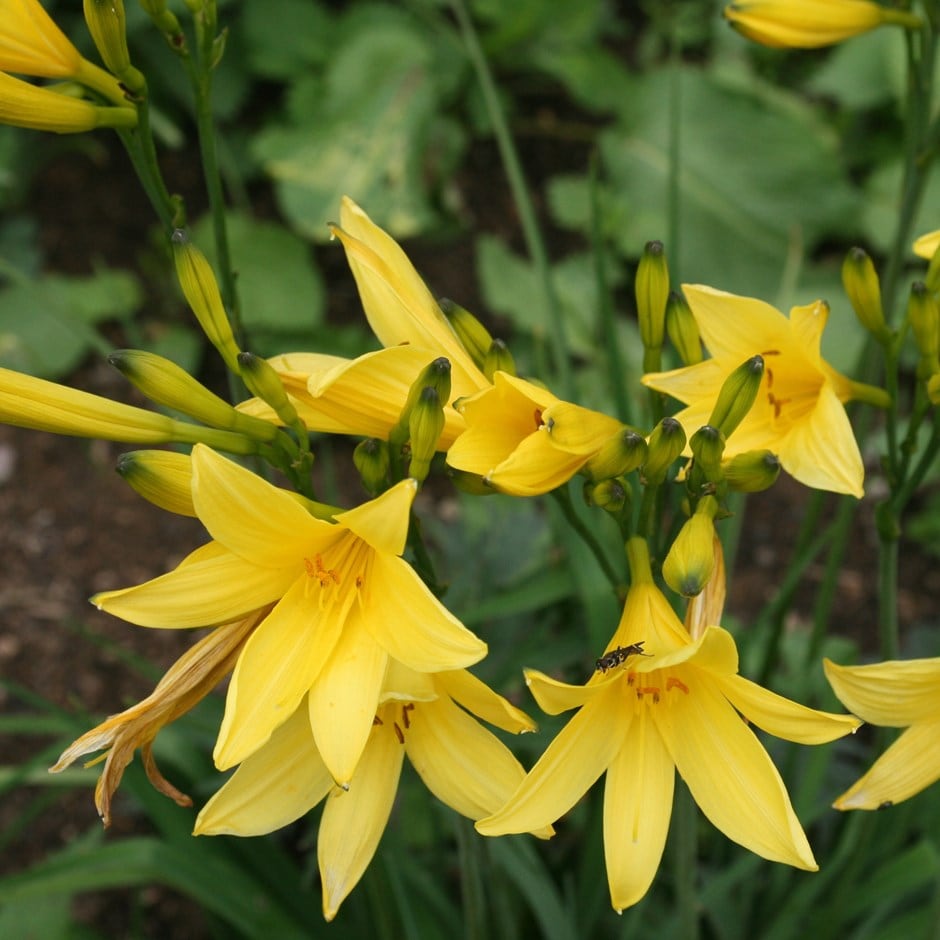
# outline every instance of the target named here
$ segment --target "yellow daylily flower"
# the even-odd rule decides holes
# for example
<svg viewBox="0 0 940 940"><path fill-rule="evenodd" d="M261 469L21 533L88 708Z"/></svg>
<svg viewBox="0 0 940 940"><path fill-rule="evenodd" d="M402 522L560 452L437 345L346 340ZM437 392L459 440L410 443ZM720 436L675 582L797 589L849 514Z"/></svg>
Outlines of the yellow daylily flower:
<svg viewBox="0 0 940 940"><path fill-rule="evenodd" d="M743 363L758 354L763 357L765 366L761 389L751 410L729 438L724 453L725 460L749 451L770 450L778 455L783 468L804 485L862 497L864 472L861 455L842 402L862 396L876 404L885 404L885 393L851 381L831 367L820 355L820 343L829 308L822 302L791 308L789 319L767 303L698 285L682 286L711 358L694 365L644 376L642 384L675 397L688 406L675 415L689 436L707 422L724 380Z"/></svg>
<svg viewBox="0 0 940 940"><path fill-rule="evenodd" d="M95 803L105 827L110 826L112 798L120 784L124 772L139 747L148 779L156 789L182 806L192 806L192 801L161 775L152 752L153 741L162 729L187 712L231 672L245 641L260 619L260 612L242 620L221 626L204 637L174 663L147 698L119 714L112 716L79 738L63 752L50 772L59 774L82 756L106 750L105 766L96 786Z"/></svg>
<svg viewBox="0 0 940 940"><path fill-rule="evenodd" d="M929 260L933 258L940 246L940 229L922 235L916 239L912 246L914 253L918 256Z"/></svg>
<svg viewBox="0 0 940 940"><path fill-rule="evenodd" d="M517 733L535 730L530 719L465 669L423 675L391 662L360 762L347 788L336 787L311 728L307 707L302 704L261 749L249 757L199 814L194 831L196 835L227 834L245 836L265 834L293 822L325 799L318 837L318 854L325 919L332 920L369 865L390 815L405 754L432 794L457 812L476 821L499 807L524 777L524 770L510 751L472 716L477 716L505 730Z"/></svg>
<svg viewBox="0 0 940 940"><path fill-rule="evenodd" d="M724 8L724 15L734 28L748 38L767 46L783 48L815 48L838 43L886 24L895 24L917 30L922 24L920 18L908 12L890 8L865 0L738 0Z"/></svg>
<svg viewBox="0 0 940 940"><path fill-rule="evenodd" d="M85 59L55 23L37 0L0 0L0 71L32 76L59 79L73 79L97 91L108 99L118 104L125 103L125 96L117 80L98 66Z"/></svg>
<svg viewBox="0 0 940 940"><path fill-rule="evenodd" d="M292 353L276 356L268 361L278 373L301 420L311 430L386 439L398 422L412 384L421 372L435 357L427 351L411 345L401 345L368 353L354 359L316 353ZM438 450L446 450L466 428L464 418L448 404L444 408L445 425L438 444ZM259 399L252 399L237 406L239 411L271 421L278 421L272 409Z"/></svg>
<svg viewBox="0 0 940 940"><path fill-rule="evenodd" d="M560 400L542 387L502 372L496 372L492 386L469 398L458 400L455 406L467 422L467 429L448 450L447 462L456 469L478 475L497 490L515 495L527 496L545 493L566 482L612 438L624 430L621 423L602 414Z"/></svg>
<svg viewBox="0 0 940 940"><path fill-rule="evenodd" d="M310 717L319 750L337 783L350 780L369 735L388 661L391 657L422 673L466 667L484 657L487 646L450 614L424 585L402 557L416 483L406 479L371 502L334 515L335 524L316 518L293 496L205 447L196 446L192 452L192 493L194 510L213 538L171 572L139 586L97 594L92 600L99 608L144 627L189 628L226 623L274 604L247 642L235 668L214 756L219 769L231 768L259 748L309 694Z"/></svg>
<svg viewBox="0 0 940 940"><path fill-rule="evenodd" d="M671 813L675 770L680 773L703 812L725 835L764 858L812 871L818 867L776 768L753 731L741 717L775 736L808 744L829 742L857 728L858 719L811 710L765 689L739 675L737 650L730 633L711 624L693 641L653 581L645 542L633 538L627 545L633 577L621 621L595 674L582 686L568 685L535 671L526 671L527 682L541 707L552 715L577 707L577 713L553 741L502 810L476 823L484 836L530 831L558 820L605 771L604 842L611 901L618 912L638 902L646 894L661 860Z"/></svg>
<svg viewBox="0 0 940 940"><path fill-rule="evenodd" d="M845 667L824 659L825 673L836 695L848 709L866 722L878 726L906 728L897 739L860 779L832 804L837 810L878 809L907 799L940 779L940 657L903 661L891 661L856 667Z"/></svg>
<svg viewBox="0 0 940 940"><path fill-rule="evenodd" d="M84 99L72 97L46 88L42 88L0 72L0 123L32 129L61 133L81 133L101 127L130 128L137 124L136 109L121 107L104 107L96 105Z"/></svg>

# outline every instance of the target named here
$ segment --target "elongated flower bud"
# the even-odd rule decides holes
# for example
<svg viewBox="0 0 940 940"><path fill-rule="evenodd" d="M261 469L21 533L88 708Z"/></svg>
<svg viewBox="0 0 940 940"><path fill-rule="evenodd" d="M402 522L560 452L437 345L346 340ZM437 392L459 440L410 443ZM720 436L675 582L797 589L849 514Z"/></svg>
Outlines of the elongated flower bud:
<svg viewBox="0 0 940 940"><path fill-rule="evenodd" d="M229 369L237 374L241 371L238 362L239 350L224 307L216 279L208 260L190 241L185 231L179 228L173 233L172 246L178 279L184 295L205 334L214 347L218 350Z"/></svg>
<svg viewBox="0 0 940 940"><path fill-rule="evenodd" d="M860 322L882 345L891 341L891 333L886 324L883 311L880 282L872 260L863 249L855 247L850 250L843 263L842 270L843 287Z"/></svg>
<svg viewBox="0 0 940 940"><path fill-rule="evenodd" d="M686 443L686 437L680 423L673 418L665 417L654 429L649 438L647 458L641 469L642 476L647 484L656 485L664 481L669 467L681 455Z"/></svg>
<svg viewBox="0 0 940 940"><path fill-rule="evenodd" d="M436 451L436 446L444 427L445 420L442 403L438 390L432 386L424 386L409 418L409 432L411 455L408 475L420 482L425 479L429 471L431 462Z"/></svg>
<svg viewBox="0 0 940 940"><path fill-rule="evenodd" d="M133 92L141 91L146 83L141 73L131 66L126 34L126 21L123 0L82 0L86 23L103 62L110 71L119 78L124 85Z"/></svg>
<svg viewBox="0 0 940 940"><path fill-rule="evenodd" d="M389 442L398 445L408 439L410 432L409 425L411 413L425 388L430 387L435 389L442 405L449 401L451 389L451 362L445 357L438 357L422 370L409 389L409 393L396 426L390 431Z"/></svg>
<svg viewBox="0 0 940 940"><path fill-rule="evenodd" d="M189 455L167 450L139 450L122 454L118 460L117 471L139 495L160 508L174 513L193 517L197 516L192 499L192 465Z"/></svg>
<svg viewBox="0 0 940 940"><path fill-rule="evenodd" d="M912 285L907 310L907 317L911 327L920 356L917 370L918 378L927 379L940 369L938 358L940 351L940 312L936 301L923 282L916 282Z"/></svg>
<svg viewBox="0 0 940 940"><path fill-rule="evenodd" d="M493 338L488 331L476 317L462 306L447 298L442 298L439 302L440 307L451 327L477 367L482 370L488 353L493 342Z"/></svg>
<svg viewBox="0 0 940 940"><path fill-rule="evenodd" d="M681 293L673 291L669 294L666 307L665 322L666 330L671 341L684 365L693 365L702 361L703 356L699 329L690 308Z"/></svg>
<svg viewBox="0 0 940 940"><path fill-rule="evenodd" d="M691 490L697 493L705 484L713 484L719 482L722 477L721 459L725 448L725 439L723 434L716 428L710 425L704 425L692 434L689 442L694 458L690 482Z"/></svg>
<svg viewBox="0 0 940 940"><path fill-rule="evenodd" d="M606 442L597 453L585 465L581 470L591 481L598 482L627 474L641 465L647 460L648 446L644 437L632 428L624 427L624 429Z"/></svg>
<svg viewBox="0 0 940 940"><path fill-rule="evenodd" d="M499 371L515 376L516 370L514 359L505 342L500 339L494 339L487 352L483 367L483 371L486 378L491 382L495 373Z"/></svg>
<svg viewBox="0 0 940 940"><path fill-rule="evenodd" d="M371 494L376 495L383 491L386 484L390 465L390 459L388 443L377 438L370 438L360 442L353 451L353 461L367 491Z"/></svg>
<svg viewBox="0 0 940 940"><path fill-rule="evenodd" d="M130 128L137 125L137 113L135 109L127 107L98 106L84 99L72 97L43 87L39 87L0 72L0 123L32 129L60 133L81 133L101 127Z"/></svg>
<svg viewBox="0 0 940 940"><path fill-rule="evenodd" d="M779 476L781 469L778 457L769 450L756 450L741 453L723 462L722 467L723 477L729 488L735 491L748 493L759 492L767 489L774 484Z"/></svg>
<svg viewBox="0 0 940 940"><path fill-rule="evenodd" d="M918 29L922 24L920 18L912 14L863 0L738 0L725 7L724 14L734 28L750 39L767 46L785 48L815 48L833 44L866 32L884 24L898 24L910 29Z"/></svg>
<svg viewBox="0 0 940 940"><path fill-rule="evenodd" d="M658 241L651 241L646 245L638 266L635 281L635 293L639 327L644 349L644 371L656 371L660 366L660 357L663 340L667 298L669 293L669 274L663 243Z"/></svg>
<svg viewBox="0 0 940 940"><path fill-rule="evenodd" d="M708 582L715 565L715 538L714 517L718 509L718 502L711 496L701 499L696 511L683 526L664 560L662 572L666 583L675 591L687 597L698 595Z"/></svg>
<svg viewBox="0 0 940 940"><path fill-rule="evenodd" d="M240 413L227 402L213 393L175 363L156 354L139 350L119 350L109 354L108 361L151 400L212 426L241 432L265 441L272 441L277 435L277 428L271 423Z"/></svg>
<svg viewBox="0 0 940 940"><path fill-rule="evenodd" d="M295 407L290 401L281 378L272 366L264 359L249 352L240 352L237 358L239 373L251 393L266 402L275 412L282 423L290 427L303 427Z"/></svg>
<svg viewBox="0 0 940 940"><path fill-rule="evenodd" d="M760 356L754 356L730 373L722 386L717 400L709 419L708 424L718 429L727 440L750 410L759 391L764 372L764 359Z"/></svg>

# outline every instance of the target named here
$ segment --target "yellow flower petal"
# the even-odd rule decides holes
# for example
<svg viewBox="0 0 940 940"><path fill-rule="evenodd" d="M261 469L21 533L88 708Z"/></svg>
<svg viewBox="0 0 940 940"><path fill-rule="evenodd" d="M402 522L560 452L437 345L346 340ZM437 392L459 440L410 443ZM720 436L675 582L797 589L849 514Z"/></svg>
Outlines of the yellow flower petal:
<svg viewBox="0 0 940 940"><path fill-rule="evenodd" d="M310 722L318 750L337 783L343 787L350 781L369 737L377 709L388 657L362 623L361 616L354 610L348 619L333 652L310 691Z"/></svg>
<svg viewBox="0 0 940 940"><path fill-rule="evenodd" d="M840 666L825 658L823 663L826 676L839 700L852 712L865 721L879 726L900 727L910 725L918 721L940 719L940 657L900 661L890 661L855 667Z"/></svg>
<svg viewBox="0 0 940 940"><path fill-rule="evenodd" d="M502 806L525 777L523 768L504 744L445 695L433 702L418 704L410 713L410 726L404 733L406 754L429 790L443 802L462 815L475 820L493 813Z"/></svg>
<svg viewBox="0 0 940 940"><path fill-rule="evenodd" d="M939 229L918 237L913 244L913 252L920 257L930 260L940 247L940 229Z"/></svg>
<svg viewBox="0 0 940 940"><path fill-rule="evenodd" d="M706 817L728 837L762 857L814 871L817 866L778 772L758 739L703 673L687 694L674 699L670 708L655 708L653 716L677 768Z"/></svg>
<svg viewBox="0 0 940 940"><path fill-rule="evenodd" d="M723 694L745 718L763 730L777 737L804 744L819 744L829 742L855 731L861 722L852 715L841 715L824 712L809 708L770 691L739 675L715 676Z"/></svg>
<svg viewBox="0 0 940 940"><path fill-rule="evenodd" d="M435 680L447 694L474 715L501 729L514 733L532 732L536 730L536 726L532 719L502 696L495 692L481 680L465 669L442 672L436 675Z"/></svg>
<svg viewBox="0 0 940 940"><path fill-rule="evenodd" d="M864 467L852 427L843 406L830 386L824 385L820 390L815 409L803 420L794 424L789 434L778 449L781 464L786 471L806 485L835 492L848 494L860 499L863 495Z"/></svg>
<svg viewBox="0 0 940 940"><path fill-rule="evenodd" d="M940 735L940 719L913 725L902 733L899 737L874 764L867 773L833 803L834 808L842 810L859 809L877 809L886 804L898 803L914 795L940 779L940 751L937 746Z"/></svg>
<svg viewBox="0 0 940 940"><path fill-rule="evenodd" d="M526 669L524 673L526 682L540 708L547 714L555 715L583 705L594 697L602 686L618 680L619 677L612 676L607 679L592 677L590 685L572 685L553 678L536 670Z"/></svg>
<svg viewBox="0 0 940 940"><path fill-rule="evenodd" d="M20 74L52 78L66 78L74 76L80 69L81 57L78 51L59 28L37 0L5 0L0 21L0 70Z"/></svg>
<svg viewBox="0 0 940 940"><path fill-rule="evenodd" d="M195 445L192 455L193 483L193 502L199 517L213 538L238 555L264 568L293 568L295 575L301 572L305 554L314 555L311 544L322 543L325 547L343 535L337 527L311 516L289 493L270 484L257 475L202 445Z"/></svg>
<svg viewBox="0 0 940 940"><path fill-rule="evenodd" d="M265 743L273 731L297 709L334 649L343 629L345 613L319 616L318 608L308 600L306 579L300 577L288 590L272 611L251 636L236 666L228 692L225 712L214 752L215 765L222 770L239 763Z"/></svg>
<svg viewBox="0 0 940 940"><path fill-rule="evenodd" d="M211 626L239 619L252 611L275 602L296 578L296 572L262 569L245 561L214 542L201 547L189 555L175 570L137 586L97 594L90 600L100 609L137 625L164 628L187 628Z"/></svg>
<svg viewBox="0 0 940 940"><path fill-rule="evenodd" d="M544 494L569 481L585 463L591 454L571 454L556 446L547 428L541 428L520 442L509 457L483 474L485 481L501 492L519 496L532 496ZM465 465L457 469L469 469Z"/></svg>
<svg viewBox="0 0 940 940"><path fill-rule="evenodd" d="M536 831L560 818L580 799L610 764L622 746L631 722L632 712L624 706L620 685L607 685L578 711L551 743L503 808L493 815L477 822L476 829L484 835L492 835Z"/></svg>
<svg viewBox="0 0 940 940"><path fill-rule="evenodd" d="M367 581L368 599L364 601L377 614L367 618L366 623L378 643L384 647L393 658L420 672L437 672L466 667L482 659L486 654L487 646L464 626L435 598L406 562L392 555L376 554Z"/></svg>
<svg viewBox="0 0 940 940"><path fill-rule="evenodd" d="M318 859L322 885L323 912L327 922L333 919L343 901L357 884L371 861L388 820L396 793L404 752L389 723L375 727L347 792L335 787L328 798L323 813L318 836ZM389 717L384 707L381 715Z"/></svg>
<svg viewBox="0 0 940 940"><path fill-rule="evenodd" d="M379 552L394 555L401 555L404 549L409 525L409 512L417 490L417 481L406 478L375 499L354 508L335 515L336 521Z"/></svg>
<svg viewBox="0 0 940 940"><path fill-rule="evenodd" d="M604 813L604 848L612 905L618 913L638 902L647 892L658 868L665 844L672 809L675 766L651 718L644 712L633 722L625 742L608 769L605 784Z"/></svg>
<svg viewBox="0 0 940 940"><path fill-rule="evenodd" d="M333 781L314 747L306 707L299 707L291 717L275 731L268 743L245 761L221 789L210 800L197 817L194 835L220 835L254 836L274 831L298 819L324 798L333 786Z"/></svg>
<svg viewBox="0 0 940 940"><path fill-rule="evenodd" d="M564 401L558 401L545 409L543 413L543 421L548 427L551 439L554 445L573 454L593 455L610 439L624 430L624 425L619 421L601 413Z"/></svg>

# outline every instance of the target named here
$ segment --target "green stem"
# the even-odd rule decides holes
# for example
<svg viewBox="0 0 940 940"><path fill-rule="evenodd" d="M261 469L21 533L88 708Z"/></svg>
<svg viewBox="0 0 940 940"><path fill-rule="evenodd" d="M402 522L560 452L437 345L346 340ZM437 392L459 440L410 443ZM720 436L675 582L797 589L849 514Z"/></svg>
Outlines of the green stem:
<svg viewBox="0 0 940 940"><path fill-rule="evenodd" d="M697 819L697 808L686 786L680 781L675 792L673 815L674 830L671 841L673 853L675 887L679 921L679 936L684 940L696 940L699 936L699 916L697 890L697 839L696 835Z"/></svg>
<svg viewBox="0 0 940 940"><path fill-rule="evenodd" d="M897 604L899 543L897 539L880 536L878 565L880 654L883 660L892 660L899 657L899 628Z"/></svg>
<svg viewBox="0 0 940 940"><path fill-rule="evenodd" d="M548 256L516 148L505 117L491 72L471 19L462 0L450 0L472 65L478 78L521 224L528 252L540 281L548 315L549 337L552 345L556 375L555 385L561 398L571 398L572 383L565 324L560 304L552 280Z"/></svg>
<svg viewBox="0 0 940 940"><path fill-rule="evenodd" d="M611 563L599 542L575 510L571 500L570 492L566 486L561 486L550 493L561 510L566 520L584 542L593 554L618 597L623 596L623 580Z"/></svg>

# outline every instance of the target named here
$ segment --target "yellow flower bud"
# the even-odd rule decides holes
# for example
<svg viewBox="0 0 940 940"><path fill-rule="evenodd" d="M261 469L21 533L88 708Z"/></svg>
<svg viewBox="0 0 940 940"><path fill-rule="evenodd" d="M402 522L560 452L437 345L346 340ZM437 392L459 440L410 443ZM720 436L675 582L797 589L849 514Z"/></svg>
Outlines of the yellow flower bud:
<svg viewBox="0 0 940 940"><path fill-rule="evenodd" d="M892 335L886 324L883 311L879 277L871 259L865 251L857 247L851 249L843 262L842 271L843 287L860 322L882 345L891 341Z"/></svg>
<svg viewBox="0 0 940 940"><path fill-rule="evenodd" d="M927 379L940 369L938 358L940 351L940 310L933 296L923 282L915 282L911 288L907 310L907 317L911 327L920 356L917 369L918 378Z"/></svg>
<svg viewBox="0 0 940 940"><path fill-rule="evenodd" d="M123 0L83 0L84 16L91 36L106 67L120 79L126 87L135 92L143 89L145 82L140 72L131 67L126 35L126 22Z"/></svg>
<svg viewBox="0 0 940 940"><path fill-rule="evenodd" d="M656 371L660 366L660 356L663 340L667 298L669 294L669 273L663 244L658 241L647 242L637 270L635 281L635 293L639 326L644 349L644 371Z"/></svg>
<svg viewBox="0 0 940 940"><path fill-rule="evenodd" d="M750 410L757 396L764 373L764 362L762 357L758 355L751 358L729 374L722 387L709 419L708 424L718 429L727 440Z"/></svg>
<svg viewBox="0 0 940 940"><path fill-rule="evenodd" d="M457 337L472 359L476 366L482 370L488 353L493 342L492 336L479 320L471 313L450 299L443 298L439 302L440 307Z"/></svg>
<svg viewBox="0 0 940 940"><path fill-rule="evenodd" d="M128 107L108 107L95 105L86 100L59 93L48 88L40 87L0 72L0 123L58 133L81 133L101 127L130 128L137 124L137 111Z"/></svg>
<svg viewBox="0 0 940 940"><path fill-rule="evenodd" d="M189 455L167 450L139 450L122 454L118 462L117 471L139 495L155 505L170 512L193 517L197 516L192 499L192 467Z"/></svg>
<svg viewBox="0 0 940 940"><path fill-rule="evenodd" d="M721 461L726 442L723 434L716 428L710 425L704 425L692 435L689 442L694 459L689 481L690 492L696 495L704 485L718 483L722 479Z"/></svg>
<svg viewBox="0 0 940 940"><path fill-rule="evenodd" d="M423 388L409 418L409 432L411 456L409 467L409 476L419 481L424 481L429 471L431 462L436 451L436 446L444 427L445 420L441 398L437 389L430 385Z"/></svg>
<svg viewBox="0 0 940 940"><path fill-rule="evenodd" d="M185 230L178 229L173 233L172 244L174 258L178 279L184 295L208 339L219 352L229 369L236 373L240 372L238 361L239 350L223 304L217 282L208 260L189 240Z"/></svg>
<svg viewBox="0 0 940 940"><path fill-rule="evenodd" d="M699 329L689 306L680 292L670 292L666 305L665 326L670 339L684 365L694 365L701 362L703 357Z"/></svg>
<svg viewBox="0 0 940 940"><path fill-rule="evenodd" d="M940 371L930 377L927 383L927 391L928 397L932 404L936 405L940 405Z"/></svg>
<svg viewBox="0 0 940 940"><path fill-rule="evenodd" d="M187 372L171 361L155 354L139 350L119 350L109 354L108 361L151 400L187 415L211 426L240 432L257 439L270 442L279 434L275 425L236 411L230 404L206 388Z"/></svg>
<svg viewBox="0 0 940 940"><path fill-rule="evenodd" d="M912 29L919 29L922 24L920 18L907 12L885 7L867 0L738 0L725 7L724 15L734 28L748 38L767 46L785 48L816 48L840 42L873 29L883 24L893 23Z"/></svg>
<svg viewBox="0 0 940 940"><path fill-rule="evenodd" d="M687 597L698 595L709 581L715 564L715 531L713 519L718 509L718 502L712 497L705 497L700 502L696 511L684 524L664 560L662 571L665 581L675 591Z"/></svg>
<svg viewBox="0 0 940 940"><path fill-rule="evenodd" d="M940 229L919 237L913 244L913 251L920 257L929 259L928 271L925 279L928 289L934 293L940 291Z"/></svg>

